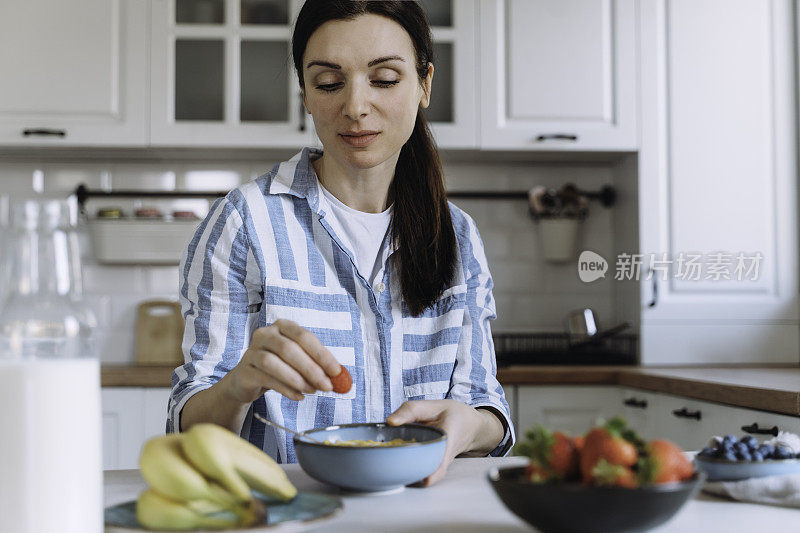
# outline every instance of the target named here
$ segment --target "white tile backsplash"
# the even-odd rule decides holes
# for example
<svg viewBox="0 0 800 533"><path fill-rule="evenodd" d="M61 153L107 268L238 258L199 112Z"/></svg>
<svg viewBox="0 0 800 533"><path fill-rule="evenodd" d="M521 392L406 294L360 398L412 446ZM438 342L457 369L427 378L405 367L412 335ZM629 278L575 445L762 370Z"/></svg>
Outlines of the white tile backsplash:
<svg viewBox="0 0 800 533"><path fill-rule="evenodd" d="M166 266L162 267L155 266L144 268L145 273L148 293L155 294L155 293L172 294L172 299L177 299L179 278L178 266Z"/></svg>
<svg viewBox="0 0 800 533"><path fill-rule="evenodd" d="M454 203L467 212L478 224L495 286L494 293L499 317L492 324L493 332L562 331L564 318L569 311L583 307L593 307L603 327L615 325L614 311L617 306L612 276L589 284L582 283L577 276L577 255L578 250L591 249L613 263L615 211L592 201L589 216L580 227L580 241L574 262L555 264L544 261L540 249L539 228L529 216L527 202L519 200L456 199ZM81 182L98 189L179 190L227 190L269 171L278 161L218 163L187 161L158 161L154 162L112 161L103 164L95 160L84 163L0 163L0 226L6 209L3 199L34 192L33 172L42 169L44 191L72 191ZM97 264L90 256L84 258L84 279L87 302L97 315L102 360L111 363L128 363L134 360L135 307L144 300L160 298L178 300L178 266L106 266ZM614 183L613 169L607 164L567 163L468 163L448 162L444 168L448 190L454 191L496 190L525 191L538 184L560 189L565 183L574 183L581 189L598 190L601 186ZM184 199L151 201L120 199L90 199L86 209L92 214L101 206L117 205L129 212L143 205L154 205L166 213L188 209L203 218L211 202L207 200ZM87 232L83 232L81 242L85 254L90 254Z"/></svg>
<svg viewBox="0 0 800 533"><path fill-rule="evenodd" d="M45 165L43 169L44 177L44 191L47 193L61 193L70 194L75 191L78 186L82 184L91 189L103 189L104 177L108 172L108 168L102 165L95 164L91 164L69 163L71 164L51 164Z"/></svg>

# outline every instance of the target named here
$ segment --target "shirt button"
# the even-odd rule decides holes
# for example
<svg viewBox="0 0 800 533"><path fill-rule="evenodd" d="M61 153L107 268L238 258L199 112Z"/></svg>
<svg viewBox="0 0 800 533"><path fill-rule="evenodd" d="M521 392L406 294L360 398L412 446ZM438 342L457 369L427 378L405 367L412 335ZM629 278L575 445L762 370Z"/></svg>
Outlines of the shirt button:
<svg viewBox="0 0 800 533"><path fill-rule="evenodd" d="M380 282L377 286L376 288L379 293L381 293L385 291L386 289L386 285L382 282Z"/></svg>

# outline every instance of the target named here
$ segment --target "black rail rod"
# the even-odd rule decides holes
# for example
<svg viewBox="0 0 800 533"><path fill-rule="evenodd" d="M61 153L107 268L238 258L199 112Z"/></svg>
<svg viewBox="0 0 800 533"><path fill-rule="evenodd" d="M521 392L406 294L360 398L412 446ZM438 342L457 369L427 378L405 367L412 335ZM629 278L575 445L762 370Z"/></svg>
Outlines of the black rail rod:
<svg viewBox="0 0 800 533"><path fill-rule="evenodd" d="M78 201L82 206L87 198L113 198L117 197L138 198L214 198L226 196L229 191L159 191L137 190L120 190L108 191L90 190L84 185L79 185L75 191ZM506 200L528 200L528 191L452 191L447 193L448 198ZM590 198L601 198L604 192L587 192L581 191L580 193Z"/></svg>

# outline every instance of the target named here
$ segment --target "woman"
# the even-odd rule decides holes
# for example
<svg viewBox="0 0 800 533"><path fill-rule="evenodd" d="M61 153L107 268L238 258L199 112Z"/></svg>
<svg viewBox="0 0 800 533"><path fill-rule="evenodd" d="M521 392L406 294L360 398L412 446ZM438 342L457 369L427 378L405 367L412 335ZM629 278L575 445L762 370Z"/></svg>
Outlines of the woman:
<svg viewBox="0 0 800 533"><path fill-rule="evenodd" d="M291 435L253 420L255 412L296 430L342 423L386 420L390 424L417 422L440 426L448 435L446 456L440 468L423 482L430 485L442 477L455 455L505 455L514 441L508 406L498 381L489 321L495 317L492 284L477 227L465 213L447 203L438 153L419 106L428 107L434 70L430 29L422 9L414 1L383 2L308 0L300 11L293 34L293 56L306 111L311 114L324 150L308 149L216 202L186 250L181 265L181 299L186 325L183 347L187 363L174 372L167 431L184 431L197 422L215 422L240 434L281 462L296 462ZM352 374L353 386L347 394L334 394L330 378L340 373L340 363Z"/></svg>

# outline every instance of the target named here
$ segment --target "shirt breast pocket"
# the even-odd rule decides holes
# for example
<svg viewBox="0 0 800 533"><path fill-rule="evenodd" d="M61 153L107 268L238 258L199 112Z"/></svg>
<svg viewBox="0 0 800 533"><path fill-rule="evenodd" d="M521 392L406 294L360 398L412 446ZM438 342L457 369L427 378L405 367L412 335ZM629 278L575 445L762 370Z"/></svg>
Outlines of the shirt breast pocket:
<svg viewBox="0 0 800 533"><path fill-rule="evenodd" d="M313 333L344 367L350 372L351 376L355 376L355 340L353 332L353 320L358 321L360 317L352 312L350 295L342 287L319 287L292 280L265 278L262 324L269 325L280 319L290 320ZM340 394L332 392L319 391L312 395L342 399L353 399L357 396L355 379L353 385L348 393Z"/></svg>
<svg viewBox="0 0 800 533"><path fill-rule="evenodd" d="M417 317L412 316L404 305L403 314L403 381L405 397L410 400L429 399L444 399L449 391L451 377L455 366L466 306L466 283L446 289L434 304Z"/></svg>

